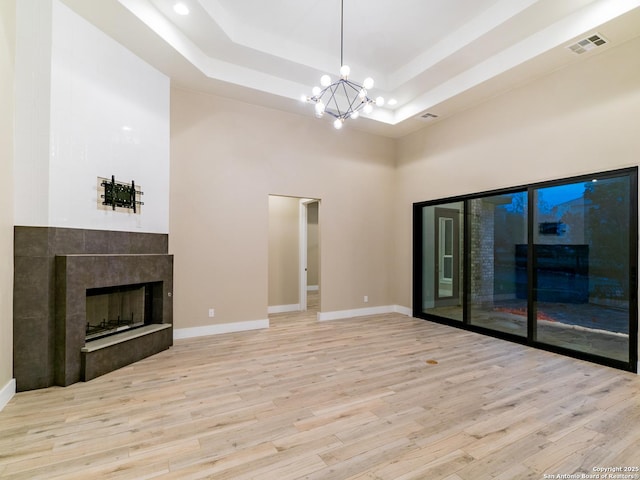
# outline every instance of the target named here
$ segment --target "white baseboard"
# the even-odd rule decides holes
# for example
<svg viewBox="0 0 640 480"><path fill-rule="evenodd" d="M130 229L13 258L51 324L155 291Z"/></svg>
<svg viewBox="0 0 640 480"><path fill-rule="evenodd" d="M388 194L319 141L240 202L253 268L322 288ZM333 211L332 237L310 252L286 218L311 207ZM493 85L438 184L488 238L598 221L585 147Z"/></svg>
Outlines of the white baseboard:
<svg viewBox="0 0 640 480"><path fill-rule="evenodd" d="M399 305L394 305L394 312L408 316L413 316L413 312L411 308Z"/></svg>
<svg viewBox="0 0 640 480"><path fill-rule="evenodd" d="M316 315L319 321L326 321L350 318L364 316L391 313L398 313L411 316L411 310L406 307L395 305L388 305L384 306L362 308L347 310L328 312L320 312Z"/></svg>
<svg viewBox="0 0 640 480"><path fill-rule="evenodd" d="M268 309L268 314L284 313L289 312L296 311L300 311L300 304L292 304L288 305L283 305L269 306Z"/></svg>
<svg viewBox="0 0 640 480"><path fill-rule="evenodd" d="M307 291L319 291L319 286L317 285L308 285L307 287Z"/></svg>
<svg viewBox="0 0 640 480"><path fill-rule="evenodd" d="M0 389L0 412L6 406L16 393L16 383L15 379L11 379L5 386Z"/></svg>
<svg viewBox="0 0 640 480"><path fill-rule="evenodd" d="M269 328L269 322L268 318L263 320L259 320L239 322L221 324L217 324L204 326L178 329L174 329L173 334L174 340L197 337L245 331L260 329Z"/></svg>

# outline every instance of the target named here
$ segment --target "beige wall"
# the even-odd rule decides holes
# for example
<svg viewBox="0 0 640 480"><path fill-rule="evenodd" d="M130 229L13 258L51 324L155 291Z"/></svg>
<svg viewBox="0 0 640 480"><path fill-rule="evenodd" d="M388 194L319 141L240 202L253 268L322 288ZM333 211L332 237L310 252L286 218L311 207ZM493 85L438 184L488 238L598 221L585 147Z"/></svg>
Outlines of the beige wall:
<svg viewBox="0 0 640 480"><path fill-rule="evenodd" d="M170 252L175 255L174 328L205 326L213 324L267 319L268 301L268 198L270 194L322 199L321 267L323 287L322 311L334 311L392 304L390 275L392 264L392 209L395 146L393 140L359 132L347 126L336 132L330 122L318 120L301 104L301 116L207 95L173 88L171 103L171 155ZM207 318L207 308L215 308L215 319ZM363 303L363 295L368 295L370 303Z"/></svg>
<svg viewBox="0 0 640 480"><path fill-rule="evenodd" d="M298 304L300 299L299 294L299 265L300 199L293 197L269 196L269 229L268 298L269 306L277 306Z"/></svg>
<svg viewBox="0 0 640 480"><path fill-rule="evenodd" d="M396 304L411 306L412 203L553 179L638 165L640 158L640 132L639 128L640 98L640 38L631 41L542 78L400 140L398 146L395 213L396 246L394 255L396 263L393 298Z"/></svg>
<svg viewBox="0 0 640 480"><path fill-rule="evenodd" d="M2 268L0 268L0 392L11 382L13 374L12 358L13 354L13 309L12 305L13 289L13 181L12 173L13 153L13 119L14 103L13 99L15 35L15 1L9 0L1 0L0 5L0 206L0 258L2 258Z"/></svg>

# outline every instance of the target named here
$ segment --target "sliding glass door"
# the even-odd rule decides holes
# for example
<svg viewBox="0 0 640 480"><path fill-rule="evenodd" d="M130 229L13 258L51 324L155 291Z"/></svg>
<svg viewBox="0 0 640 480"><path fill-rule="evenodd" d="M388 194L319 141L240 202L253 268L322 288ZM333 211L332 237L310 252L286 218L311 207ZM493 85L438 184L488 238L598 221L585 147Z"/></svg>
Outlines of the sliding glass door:
<svg viewBox="0 0 640 480"><path fill-rule="evenodd" d="M527 336L527 297L526 293L527 271L526 257L527 235L527 191L486 196L469 200L468 219L470 235L469 324L520 336Z"/></svg>
<svg viewBox="0 0 640 480"><path fill-rule="evenodd" d="M637 367L637 168L618 171L451 199L414 204L414 315L522 343L634 371Z"/></svg>
<svg viewBox="0 0 640 480"><path fill-rule="evenodd" d="M421 305L422 312L435 314L456 321L462 321L463 316L462 299L462 274L463 228L464 202L454 202L431 207L425 207L421 212L423 251L428 253L421 265L422 300Z"/></svg>
<svg viewBox="0 0 640 480"><path fill-rule="evenodd" d="M536 342L629 362L629 350L631 283L630 279L631 179L627 176L622 176L534 189L534 242L533 259L534 279L533 292Z"/></svg>

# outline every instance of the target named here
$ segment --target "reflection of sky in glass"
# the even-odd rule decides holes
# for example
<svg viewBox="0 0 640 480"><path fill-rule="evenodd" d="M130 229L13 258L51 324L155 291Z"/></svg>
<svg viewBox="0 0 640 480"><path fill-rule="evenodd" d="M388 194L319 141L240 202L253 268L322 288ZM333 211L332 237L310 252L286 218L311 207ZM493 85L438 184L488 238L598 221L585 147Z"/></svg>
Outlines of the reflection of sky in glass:
<svg viewBox="0 0 640 480"><path fill-rule="evenodd" d="M582 182L578 183L542 188L535 191L539 211L549 212L552 208L583 196L585 192L585 188L591 182ZM499 207L511 212L521 212L526 209L527 201L527 192L520 192L512 194L507 194L500 197L510 202L497 206Z"/></svg>
<svg viewBox="0 0 640 480"><path fill-rule="evenodd" d="M541 195L543 200L549 207L553 207L581 197L584 195L586 183L574 183L576 184L571 184L545 188L538 190L538 199Z"/></svg>

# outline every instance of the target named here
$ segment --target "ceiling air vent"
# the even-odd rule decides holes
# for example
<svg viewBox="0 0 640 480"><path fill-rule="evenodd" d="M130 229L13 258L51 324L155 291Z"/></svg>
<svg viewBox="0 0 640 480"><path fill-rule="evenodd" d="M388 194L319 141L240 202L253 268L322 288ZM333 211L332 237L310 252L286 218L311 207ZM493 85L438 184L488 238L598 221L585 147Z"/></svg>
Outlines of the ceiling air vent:
<svg viewBox="0 0 640 480"><path fill-rule="evenodd" d="M427 120L438 118L438 115L428 112L426 113L425 113L420 116L420 119Z"/></svg>
<svg viewBox="0 0 640 480"><path fill-rule="evenodd" d="M596 33L566 47L576 54L582 54L595 48L603 45L609 42L601 35Z"/></svg>

